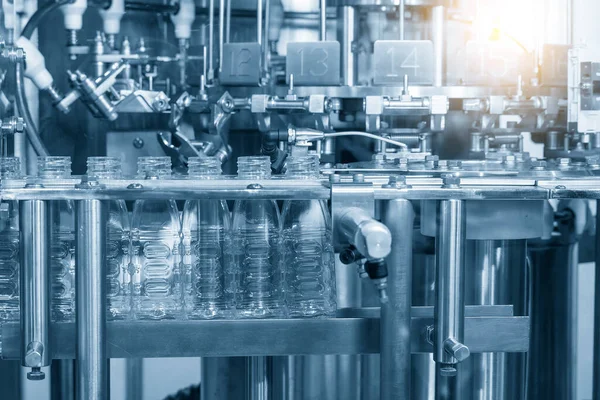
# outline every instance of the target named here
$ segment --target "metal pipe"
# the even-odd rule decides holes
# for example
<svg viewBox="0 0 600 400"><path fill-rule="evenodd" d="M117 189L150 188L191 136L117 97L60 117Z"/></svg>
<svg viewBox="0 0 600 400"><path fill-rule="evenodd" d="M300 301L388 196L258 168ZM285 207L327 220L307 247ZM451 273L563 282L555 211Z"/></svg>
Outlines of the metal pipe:
<svg viewBox="0 0 600 400"><path fill-rule="evenodd" d="M50 263L49 241L50 235L50 225L48 219L47 201L37 200L20 201L19 209L21 238L20 247L21 260L20 295L21 331L22 335L21 358L22 365L33 369L27 375L28 379L33 380L44 379L45 375L40 371L41 367L49 366L51 361L50 336L50 277L49 273Z"/></svg>
<svg viewBox="0 0 600 400"><path fill-rule="evenodd" d="M108 362L106 350L106 204L99 200L82 200L77 202L76 211L76 226L78 227L76 237L76 263L79 267L76 276L77 366L77 399L82 400L102 400L108 398Z"/></svg>
<svg viewBox="0 0 600 400"><path fill-rule="evenodd" d="M268 365L268 357L264 356L247 357L247 369L248 373L247 378L247 400L269 400Z"/></svg>
<svg viewBox="0 0 600 400"><path fill-rule="evenodd" d="M269 43L269 38L270 22L271 24L270 17L270 0L265 0L265 17L264 22L265 26L263 32L263 40L264 46L262 56L263 54L263 63L262 67L264 71L269 71L270 52Z"/></svg>
<svg viewBox="0 0 600 400"><path fill-rule="evenodd" d="M258 44L262 46L263 34L263 25L262 27L263 22L262 17L263 19L263 0L257 0L257 11L256 15L257 21L257 40Z"/></svg>
<svg viewBox="0 0 600 400"><path fill-rule="evenodd" d="M381 400L409 400L411 393L411 340L410 335L412 292L412 253L413 227L415 214L411 202L406 200L391 200L383 205L382 221L391 230L393 243L392 251L388 257L388 303L381 306L381 361L380 368Z"/></svg>
<svg viewBox="0 0 600 400"><path fill-rule="evenodd" d="M320 4L319 9L319 40L321 41L325 41L326 39L326 31L327 11L326 0L320 0L319 3Z"/></svg>
<svg viewBox="0 0 600 400"><path fill-rule="evenodd" d="M399 9L399 40L405 40L405 0L399 0L398 11Z"/></svg>
<svg viewBox="0 0 600 400"><path fill-rule="evenodd" d="M600 200L597 200L596 226L595 247L596 251L595 256L595 291L594 296L595 300L594 317L594 339L593 376L593 400L600 400Z"/></svg>
<svg viewBox="0 0 600 400"><path fill-rule="evenodd" d="M76 360L70 359L56 359L52 361L51 370L51 400L75 400L76 396L75 392L75 368ZM127 397L128 400L131 398Z"/></svg>
<svg viewBox="0 0 600 400"><path fill-rule="evenodd" d="M231 12L232 14L231 5L231 0L226 0L226 4L225 25L225 41L226 43L230 43L231 23Z"/></svg>
<svg viewBox="0 0 600 400"><path fill-rule="evenodd" d="M222 70L222 63L224 51L224 42L225 38L224 36L225 14L225 0L219 0L219 53L218 55L219 65L218 69L220 73Z"/></svg>
<svg viewBox="0 0 600 400"><path fill-rule="evenodd" d="M208 27L209 33L208 58L208 73L207 80L212 83L214 76L214 57L213 53L214 45L214 0L210 0L209 5L209 23Z"/></svg>
<svg viewBox="0 0 600 400"><path fill-rule="evenodd" d="M342 57L341 61L343 80L343 85L348 86L353 86L356 84L357 76L357 58L353 52L352 46L357 34L357 18L355 8L350 6L338 7L337 25L338 27L337 38L341 45L341 49Z"/></svg>
<svg viewBox="0 0 600 400"><path fill-rule="evenodd" d="M439 87L444 85L444 79L446 71L445 48L445 6L437 6L432 8L431 22L432 26L432 31L431 33L434 46L434 86Z"/></svg>
<svg viewBox="0 0 600 400"><path fill-rule="evenodd" d="M449 375L456 374L456 364L469 356L469 350L463 345L464 337L464 282L466 227L466 213L465 202L460 200L443 200L438 203L438 222L436 240L436 300L434 316L435 325L434 358L442 375Z"/></svg>

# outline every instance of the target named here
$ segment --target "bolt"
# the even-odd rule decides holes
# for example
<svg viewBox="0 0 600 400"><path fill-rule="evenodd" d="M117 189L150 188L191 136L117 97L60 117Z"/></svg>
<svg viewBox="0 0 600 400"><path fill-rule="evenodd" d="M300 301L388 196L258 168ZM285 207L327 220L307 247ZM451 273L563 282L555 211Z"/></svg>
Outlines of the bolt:
<svg viewBox="0 0 600 400"><path fill-rule="evenodd" d="M434 155L427 155L425 158L425 163L428 168L436 168L438 165L439 161L439 157Z"/></svg>
<svg viewBox="0 0 600 400"><path fill-rule="evenodd" d="M434 340L435 340L434 336L435 330L433 325L428 325L425 332L425 337L426 341L432 345L434 344Z"/></svg>
<svg viewBox="0 0 600 400"><path fill-rule="evenodd" d="M546 168L547 164L547 162L545 161L540 161L536 160L531 162L531 169L536 170L543 170Z"/></svg>
<svg viewBox="0 0 600 400"><path fill-rule="evenodd" d="M446 174L442 175L442 187L445 188L456 188L460 186L460 181L461 181L459 176L451 174Z"/></svg>
<svg viewBox="0 0 600 400"><path fill-rule="evenodd" d="M572 161L568 158L560 158L556 161L558 161L558 164L559 168L567 168L570 166L571 162Z"/></svg>
<svg viewBox="0 0 600 400"><path fill-rule="evenodd" d="M447 377L451 377L456 376L457 372L457 369L451 364L442 364L440 367L440 376Z"/></svg>
<svg viewBox="0 0 600 400"><path fill-rule="evenodd" d="M385 154L383 153L377 153L372 156L372 161L374 161L377 163L383 163L385 162L387 158Z"/></svg>
<svg viewBox="0 0 600 400"><path fill-rule="evenodd" d="M46 379L45 378L45 373L41 371L40 367L33 367L30 372L27 373L27 379L30 380L37 381Z"/></svg>
<svg viewBox="0 0 600 400"><path fill-rule="evenodd" d="M262 189L263 187L263 186L257 183L252 183L254 184L249 184L247 187L247 189L254 190Z"/></svg>
<svg viewBox="0 0 600 400"><path fill-rule="evenodd" d="M83 176L79 185L77 185L77 188L84 189L90 189L99 187L100 185L97 178L93 176L89 176L85 175L86 176Z"/></svg>
<svg viewBox="0 0 600 400"><path fill-rule="evenodd" d="M353 183L364 183L364 174L354 174L353 177Z"/></svg>
<svg viewBox="0 0 600 400"><path fill-rule="evenodd" d="M502 163L508 165L514 165L516 162L516 156L512 155L505 155L507 156L503 156L503 158Z"/></svg>
<svg viewBox="0 0 600 400"><path fill-rule="evenodd" d="M331 174L329 177L329 182L332 183L339 183L341 182L341 178L340 175L336 174Z"/></svg>
<svg viewBox="0 0 600 400"><path fill-rule="evenodd" d="M388 184L387 184L382 187L389 188L396 188L398 189L407 187L406 181L406 177L402 175L391 175L389 178Z"/></svg>
<svg viewBox="0 0 600 400"><path fill-rule="evenodd" d="M448 167L448 169L455 170L460 170L462 167L462 161L454 160L450 160L447 165Z"/></svg>
<svg viewBox="0 0 600 400"><path fill-rule="evenodd" d="M133 141L133 145L136 149L140 149L144 146L144 142L142 138L138 137L136 137Z"/></svg>
<svg viewBox="0 0 600 400"><path fill-rule="evenodd" d="M447 353L453 357L460 363L470 356L470 351L467 346L459 342L453 338L447 338L444 342L444 349Z"/></svg>
<svg viewBox="0 0 600 400"><path fill-rule="evenodd" d="M394 161L395 164L400 166L401 167L407 167L409 162L408 158L402 157L404 158L396 158Z"/></svg>
<svg viewBox="0 0 600 400"><path fill-rule="evenodd" d="M128 184L127 189L143 189L143 185L139 183L133 183L129 185Z"/></svg>

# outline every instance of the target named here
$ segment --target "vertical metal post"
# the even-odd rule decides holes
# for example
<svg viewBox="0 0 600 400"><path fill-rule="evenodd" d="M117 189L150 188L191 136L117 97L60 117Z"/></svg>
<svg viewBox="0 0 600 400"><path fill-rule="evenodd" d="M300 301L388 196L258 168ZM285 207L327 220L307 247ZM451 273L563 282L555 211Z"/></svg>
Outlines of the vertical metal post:
<svg viewBox="0 0 600 400"><path fill-rule="evenodd" d="M245 386L238 381L244 378L245 371L247 370L247 361L245 357L203 357L201 360L201 399L223 400L238 399L245 399Z"/></svg>
<svg viewBox="0 0 600 400"><path fill-rule="evenodd" d="M105 204L99 200L79 200L76 206L76 264L78 268L76 276L76 314L77 336L77 370L76 374L77 400L105 400L108 396L108 378L107 373L108 363L106 351L106 219L107 213Z"/></svg>
<svg viewBox="0 0 600 400"><path fill-rule="evenodd" d="M594 296L595 300L594 311L594 348L593 367L593 400L600 400L600 200L597 200L596 226L595 249L596 247L595 260L595 289Z"/></svg>
<svg viewBox="0 0 600 400"><path fill-rule="evenodd" d="M231 0L226 0L226 4L225 25L225 43L230 43L231 25Z"/></svg>
<svg viewBox="0 0 600 400"><path fill-rule="evenodd" d="M341 45L341 51L342 55L341 60L341 67L343 78L343 85L348 86L353 86L356 84L357 76L357 58L353 52L353 43L356 38L357 23L356 18L356 13L354 7L348 6L341 7L338 7L337 24L337 38Z"/></svg>
<svg viewBox="0 0 600 400"><path fill-rule="evenodd" d="M255 356L246 358L248 364L247 369L248 373L247 382L248 387L247 390L247 400L269 400L268 363L267 356Z"/></svg>
<svg viewBox="0 0 600 400"><path fill-rule="evenodd" d="M411 342L410 333L412 294L412 249L414 214L412 203L407 200L390 200L383 205L382 221L392 233L392 251L388 258L388 294L389 302L381 306L381 400L409 400L411 396Z"/></svg>
<svg viewBox="0 0 600 400"><path fill-rule="evenodd" d="M218 47L219 53L218 55L219 65L218 69L220 73L222 70L222 64L224 48L224 42L225 38L224 36L225 14L225 0L219 0L219 49Z"/></svg>
<svg viewBox="0 0 600 400"><path fill-rule="evenodd" d="M214 0L209 0L209 21L208 28L209 32L208 55L208 73L207 80L212 83L214 76L214 54L213 56L214 48Z"/></svg>
<svg viewBox="0 0 600 400"><path fill-rule="evenodd" d="M466 209L464 200L439 200L436 242L436 301L434 309L434 359L438 364L438 369L441 375L455 375L457 363L467 358L469 354L468 348L462 344L464 339L464 279L466 232Z"/></svg>
<svg viewBox="0 0 600 400"><path fill-rule="evenodd" d="M50 263L50 225L48 219L48 213L47 202L40 200L26 200L20 202L20 224L21 238L20 247L21 261L20 288L20 308L22 341L21 350L21 364L32 369L27 375L28 379L33 380L44 379L45 375L39 368L49 366L51 361L50 339L50 277L49 273Z"/></svg>
<svg viewBox="0 0 600 400"><path fill-rule="evenodd" d="M125 360L126 386L126 400L143 400L143 359L137 358L129 358ZM204 384L204 381L201 382Z"/></svg>
<svg viewBox="0 0 600 400"><path fill-rule="evenodd" d="M270 0L265 0L265 10L264 23L263 42L264 46L263 47L263 53L262 68L265 72L269 71L270 52L269 43L270 17Z"/></svg>
<svg viewBox="0 0 600 400"><path fill-rule="evenodd" d="M434 6L431 11L432 37L434 48L434 86L439 87L443 86L444 84L446 70L445 37L445 6Z"/></svg>
<svg viewBox="0 0 600 400"><path fill-rule="evenodd" d="M62 359L60 360L53 360L51 367L51 400L75 400L76 396L75 391L75 360L71 359Z"/></svg>
<svg viewBox="0 0 600 400"><path fill-rule="evenodd" d="M399 3L398 7L399 13L399 40L405 40L405 0L400 0Z"/></svg>
<svg viewBox="0 0 600 400"><path fill-rule="evenodd" d="M319 11L319 40L321 41L325 41L326 39L326 27L327 13L326 0L320 0L319 3L320 6Z"/></svg>
<svg viewBox="0 0 600 400"><path fill-rule="evenodd" d="M257 42L261 45L262 45L263 37L263 2L265 0L257 0Z"/></svg>

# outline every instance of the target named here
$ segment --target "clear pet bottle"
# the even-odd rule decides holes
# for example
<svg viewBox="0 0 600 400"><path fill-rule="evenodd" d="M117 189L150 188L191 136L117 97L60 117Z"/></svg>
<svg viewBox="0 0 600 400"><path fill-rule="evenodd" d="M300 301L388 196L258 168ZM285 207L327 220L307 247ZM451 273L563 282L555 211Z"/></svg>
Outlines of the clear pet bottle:
<svg viewBox="0 0 600 400"><path fill-rule="evenodd" d="M19 268L20 264L19 245L19 213L17 201L2 201L0 204L0 322L19 320ZM4 187L10 184L7 181L20 178L20 160L16 157L0 157L0 185Z"/></svg>
<svg viewBox="0 0 600 400"><path fill-rule="evenodd" d="M285 315L282 286L283 280L280 258L280 215L278 207L274 200L239 200L235 202L232 225L232 255L235 261L231 264L235 297L236 315L241 318L268 318L281 317ZM271 174L269 157L239 157L238 162L238 179L257 180L270 179Z"/></svg>
<svg viewBox="0 0 600 400"><path fill-rule="evenodd" d="M113 200L108 202L107 243L106 255L107 259L107 283L106 287L107 303L107 319L112 320L118 320L127 319L131 314L131 297L132 291L131 276L129 268L132 263L130 248L130 223L126 204L124 200ZM99 179L118 179L122 178L121 159L114 157L88 157L87 162L87 176Z"/></svg>
<svg viewBox="0 0 600 400"><path fill-rule="evenodd" d="M230 215L226 200L187 200L184 207L182 228L184 244L185 306L186 314L189 319L204 319L225 318L231 316L232 300L229 284L225 279L225 270L226 258L224 252L230 228ZM198 180L219 179L221 174L221 161L216 158L205 158L196 157L188 159L188 178Z"/></svg>
<svg viewBox="0 0 600 400"><path fill-rule="evenodd" d="M336 310L336 298L334 264L334 251L332 243L331 217L326 203L321 200L288 200L284 202L282 214L282 226L285 276L286 302L289 316L293 318L304 317L333 316ZM291 179L319 179L319 158L315 155L288 158L286 178Z"/></svg>
<svg viewBox="0 0 600 400"><path fill-rule="evenodd" d="M182 286L180 276L180 220L175 200L137 200L134 205L131 229L131 249L134 262L132 278L133 282L133 306L136 319L178 319L181 315L183 301L182 296ZM138 162L138 176L145 179L162 179L171 177L171 157L139 157Z"/></svg>
<svg viewBox="0 0 600 400"><path fill-rule="evenodd" d="M51 291L52 295L51 312L53 320L63 322L67 321L71 322L75 320L75 288L76 284L75 275L76 271L75 260L75 221L74 202L70 200L56 200L49 202L49 213L51 220ZM71 158L62 156L48 156L46 157L38 157L37 162L38 175L44 186L63 185L69 184L65 180L71 178Z"/></svg>

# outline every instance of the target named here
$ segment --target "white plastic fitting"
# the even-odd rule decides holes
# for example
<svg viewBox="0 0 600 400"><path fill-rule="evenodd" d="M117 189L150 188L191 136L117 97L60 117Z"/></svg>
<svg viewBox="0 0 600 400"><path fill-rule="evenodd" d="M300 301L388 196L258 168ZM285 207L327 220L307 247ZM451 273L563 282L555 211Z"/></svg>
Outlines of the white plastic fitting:
<svg viewBox="0 0 600 400"><path fill-rule="evenodd" d="M77 31L82 29L83 25L83 15L87 8L87 0L77 0L73 3L61 7L61 10L64 16L64 22L66 30L73 30Z"/></svg>
<svg viewBox="0 0 600 400"><path fill-rule="evenodd" d="M194 0L181 0L177 14L171 15L171 20L174 25L175 31L175 37L178 39L190 39L191 35L191 31L192 25L195 19L195 4Z"/></svg>
<svg viewBox="0 0 600 400"><path fill-rule="evenodd" d="M341 233L345 236L349 243L355 246L359 253L366 258L371 260L385 258L390 254L392 240L391 233L386 226L369 215L365 210L355 207L351 207L344 211L340 218L340 225Z"/></svg>
<svg viewBox="0 0 600 400"><path fill-rule="evenodd" d="M107 9L102 9L99 11L100 15L103 20L103 27L104 33L111 35L117 35L120 31L120 26L121 20L125 12L124 4L124 0L112 0L110 7Z"/></svg>
<svg viewBox="0 0 600 400"><path fill-rule="evenodd" d="M33 43L27 39L21 36L16 42L16 46L24 49L25 53L26 66L25 71L25 76L30 79L41 90L45 90L52 86L53 82L53 78L47 69L46 69L44 57Z"/></svg>

